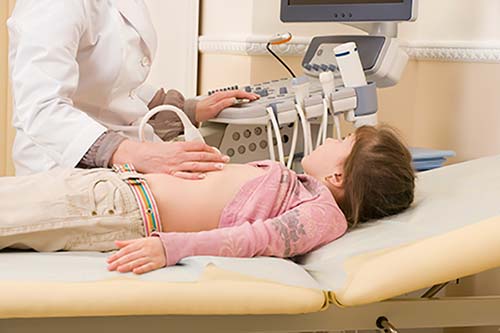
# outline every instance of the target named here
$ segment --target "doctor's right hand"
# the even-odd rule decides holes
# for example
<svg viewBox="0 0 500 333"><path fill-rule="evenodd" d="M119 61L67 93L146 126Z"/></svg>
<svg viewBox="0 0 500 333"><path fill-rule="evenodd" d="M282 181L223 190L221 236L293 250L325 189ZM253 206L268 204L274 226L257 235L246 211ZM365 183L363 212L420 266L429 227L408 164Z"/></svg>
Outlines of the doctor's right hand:
<svg viewBox="0 0 500 333"><path fill-rule="evenodd" d="M215 149L201 142L138 142L130 140L125 140L120 145L113 155L111 160L111 164L120 164L131 163L140 173L163 173L172 175L184 179L197 180L205 178L205 172L218 171L223 169L225 164L229 161L229 157L221 154Z"/></svg>

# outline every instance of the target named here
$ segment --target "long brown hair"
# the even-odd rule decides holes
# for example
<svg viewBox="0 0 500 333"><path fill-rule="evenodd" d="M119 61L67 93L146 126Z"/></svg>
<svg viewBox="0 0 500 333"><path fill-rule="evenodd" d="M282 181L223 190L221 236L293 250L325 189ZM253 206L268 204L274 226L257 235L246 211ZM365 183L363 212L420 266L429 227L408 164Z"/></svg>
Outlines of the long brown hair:
<svg viewBox="0 0 500 333"><path fill-rule="evenodd" d="M411 163L412 161L411 154L398 137L393 129L387 126L374 127L370 126L365 126L356 130L354 146L344 165L344 197L340 205L351 227L355 227L359 223L399 213L409 207L414 200L415 174Z"/></svg>

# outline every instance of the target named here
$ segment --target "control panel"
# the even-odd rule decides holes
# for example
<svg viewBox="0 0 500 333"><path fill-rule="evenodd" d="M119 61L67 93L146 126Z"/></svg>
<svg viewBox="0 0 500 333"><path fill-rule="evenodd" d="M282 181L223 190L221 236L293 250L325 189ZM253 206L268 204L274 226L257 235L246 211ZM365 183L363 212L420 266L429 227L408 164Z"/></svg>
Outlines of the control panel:
<svg viewBox="0 0 500 333"><path fill-rule="evenodd" d="M336 58L334 50L337 46L350 42L355 42L358 48L358 51L363 68L367 75L377 66L377 61L384 47L386 37L362 36L323 36L321 37L314 37L303 59L302 66L305 74L314 77L318 77L322 72L331 71L335 72L337 77L339 76Z"/></svg>
<svg viewBox="0 0 500 333"><path fill-rule="evenodd" d="M376 122L377 104L376 84L372 82L345 87L342 78L337 60L338 54L334 51L339 46L355 40L354 49L359 56L360 71L368 74L374 72L386 73L387 66L380 64L380 60L391 46L387 44L385 37L345 36L314 37L301 63L305 75L295 78L284 78L248 85L234 85L211 90L208 95L221 91L240 90L259 95L260 99L246 103L238 103L220 112L217 118L209 120L205 126L215 129L225 125L223 137L218 136L212 141L208 138L207 143L218 147L224 153L231 156L233 162L244 162L278 156L283 160L283 155L294 160L303 153L307 155L329 133L336 132L336 136L340 136L339 120L338 116L343 115L347 121L353 123L357 127ZM389 86L394 81L392 75L385 84ZM398 49L396 44L392 44L392 49ZM330 76L328 83L323 79ZM389 61L395 57L388 57Z"/></svg>

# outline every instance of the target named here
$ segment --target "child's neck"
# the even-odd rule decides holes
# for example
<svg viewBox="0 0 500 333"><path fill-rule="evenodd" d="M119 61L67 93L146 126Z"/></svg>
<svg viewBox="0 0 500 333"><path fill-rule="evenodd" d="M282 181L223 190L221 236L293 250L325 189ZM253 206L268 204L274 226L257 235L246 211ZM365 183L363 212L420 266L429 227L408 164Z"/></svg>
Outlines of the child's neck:
<svg viewBox="0 0 500 333"><path fill-rule="evenodd" d="M332 185L328 180L324 179L319 179L315 178L323 184L329 189L333 196L336 202L340 205L344 198L344 189Z"/></svg>

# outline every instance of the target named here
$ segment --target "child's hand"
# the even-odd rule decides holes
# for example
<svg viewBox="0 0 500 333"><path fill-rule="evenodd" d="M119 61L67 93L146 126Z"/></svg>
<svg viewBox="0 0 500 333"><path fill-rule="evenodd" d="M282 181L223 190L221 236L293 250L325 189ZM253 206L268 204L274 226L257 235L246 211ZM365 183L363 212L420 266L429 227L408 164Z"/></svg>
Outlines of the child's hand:
<svg viewBox="0 0 500 333"><path fill-rule="evenodd" d="M120 250L107 259L108 266L108 270L113 271L117 271L123 273L131 271L136 274L142 274L166 266L166 259L165 254L161 240L157 237L150 237L124 241L116 241L115 244Z"/></svg>

